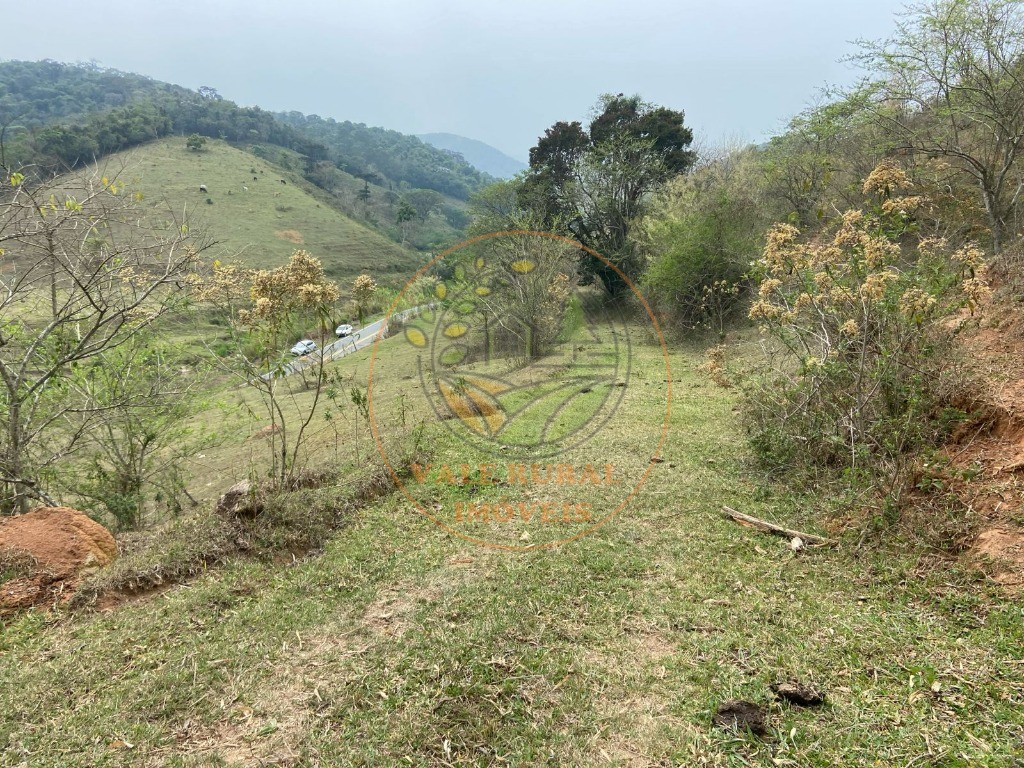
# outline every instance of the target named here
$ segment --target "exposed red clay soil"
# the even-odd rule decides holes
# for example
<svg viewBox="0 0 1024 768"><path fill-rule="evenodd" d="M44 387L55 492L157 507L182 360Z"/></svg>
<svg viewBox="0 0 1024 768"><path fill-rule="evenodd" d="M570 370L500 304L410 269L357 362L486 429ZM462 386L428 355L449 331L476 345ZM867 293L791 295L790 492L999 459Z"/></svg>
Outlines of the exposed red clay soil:
<svg viewBox="0 0 1024 768"><path fill-rule="evenodd" d="M78 578L111 562L117 554L117 545L109 531L80 511L65 507L42 507L23 515L9 518L0 523L0 557L26 562L30 573L9 580L0 585L0 615L37 605L59 603L73 595Z"/></svg>
<svg viewBox="0 0 1024 768"><path fill-rule="evenodd" d="M952 489L973 513L977 535L965 553L968 558L979 565L993 580L1012 591L1024 590L1024 320L1017 311L1010 311L997 320L990 316L982 328L964 333L960 341L982 386L974 410L978 417L959 428L944 450L953 470L969 477L966 481L953 481Z"/></svg>

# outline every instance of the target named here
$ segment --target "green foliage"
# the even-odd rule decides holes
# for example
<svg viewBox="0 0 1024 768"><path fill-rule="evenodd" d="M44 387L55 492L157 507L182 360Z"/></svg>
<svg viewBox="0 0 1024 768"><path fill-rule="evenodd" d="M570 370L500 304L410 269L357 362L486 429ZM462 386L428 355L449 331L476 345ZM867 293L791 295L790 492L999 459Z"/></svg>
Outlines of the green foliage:
<svg viewBox="0 0 1024 768"><path fill-rule="evenodd" d="M364 181L364 184L357 194L358 199L363 203L366 204L371 200L372 194L369 188L369 183Z"/></svg>
<svg viewBox="0 0 1024 768"><path fill-rule="evenodd" d="M520 205L536 213L546 230L563 230L597 252L614 265L588 255L583 261L587 272L600 280L611 295L617 295L627 287L624 278L637 282L644 267L631 234L633 225L646 213L650 195L671 178L690 168L696 155L688 149L692 141L692 131L683 124L683 113L644 102L637 96L628 97L605 95L597 106L598 113L585 132L579 122L559 122L547 130L530 153L530 169L520 183Z"/></svg>
<svg viewBox="0 0 1024 768"><path fill-rule="evenodd" d="M201 136L197 133L193 133L186 139L186 147L193 151L202 151L207 141L206 137Z"/></svg>
<svg viewBox="0 0 1024 768"><path fill-rule="evenodd" d="M818 227L833 215L831 201L840 200L847 205L859 205L861 181L887 153L889 141L874 129L864 108L863 94L855 93L807 110L792 119L785 132L769 140L757 153L762 175L760 183L765 207L775 219L785 219L802 228Z"/></svg>
<svg viewBox="0 0 1024 768"><path fill-rule="evenodd" d="M185 461L212 443L213 437L189 426L189 417L202 406L197 391L203 380L203 372L184 367L179 353L160 344L154 335L134 337L129 344L102 354L79 375L77 389L85 394L91 407L107 411L107 417L90 431L83 444L85 458L80 473L66 473L61 482L73 495L89 500L91 509L112 519L117 530L136 530L149 519L163 519L180 514L190 502L186 489Z"/></svg>
<svg viewBox="0 0 1024 768"><path fill-rule="evenodd" d="M416 210L405 200L401 200L396 216L396 222L400 225L413 220L417 217Z"/></svg>
<svg viewBox="0 0 1024 768"><path fill-rule="evenodd" d="M746 274L763 241L762 233L766 224L763 205L757 194L756 157L751 149L726 152L689 175L672 181L645 221L642 234L643 248L651 257L642 281L642 288L656 312L677 326L686 329L704 328L722 334L726 321L739 305L746 290Z"/></svg>
<svg viewBox="0 0 1024 768"><path fill-rule="evenodd" d="M18 183L10 176L0 210L0 229L4 234L5 256L14 267L2 281L0 304L0 473L3 479L3 507L9 512L15 505L24 510L29 496L51 502L42 486L63 474L69 459L88 436L107 428L132 404L129 392L121 390L98 397L89 377L92 365L114 350L130 344L159 319L184 307L186 287L201 252L210 244L184 220L149 217L137 196L128 193L122 180L97 173L66 177L38 185Z"/></svg>
<svg viewBox="0 0 1024 768"><path fill-rule="evenodd" d="M892 146L902 154L926 160L942 159L944 166L961 184L973 189L975 202L984 210L992 251L998 254L1014 231L1019 231L1018 206L1022 189L1020 159L1024 150L1020 137L1024 134L1024 8L1015 0L932 0L914 7L897 23L895 34L888 40L876 43L863 43L858 62L869 70L871 80L858 90L866 94L864 104L874 123L892 138Z"/></svg>
<svg viewBox="0 0 1024 768"><path fill-rule="evenodd" d="M405 193L402 197L402 202L412 208L416 215L420 220L425 221L431 213L439 209L444 200L443 196L434 190L428 189L413 189Z"/></svg>

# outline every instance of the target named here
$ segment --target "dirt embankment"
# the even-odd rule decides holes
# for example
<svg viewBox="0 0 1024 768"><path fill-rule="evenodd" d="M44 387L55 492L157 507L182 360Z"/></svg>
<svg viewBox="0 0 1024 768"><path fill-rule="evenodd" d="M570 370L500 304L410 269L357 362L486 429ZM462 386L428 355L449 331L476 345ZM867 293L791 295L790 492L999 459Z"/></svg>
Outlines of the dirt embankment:
<svg viewBox="0 0 1024 768"><path fill-rule="evenodd" d="M66 507L42 507L20 516L10 518L0 523L0 557L6 565L4 571L13 576L0 583L0 615L36 605L60 602L70 597L81 577L112 562L117 554L117 545L109 531L80 511Z"/></svg>
<svg viewBox="0 0 1024 768"><path fill-rule="evenodd" d="M970 363L977 385L977 402L973 404L974 418L959 427L943 451L949 462L947 476L950 488L968 509L976 535L968 545L966 556L981 566L992 579L1012 591L1024 591L1024 318L1019 311L992 308L979 329L961 334L962 352Z"/></svg>

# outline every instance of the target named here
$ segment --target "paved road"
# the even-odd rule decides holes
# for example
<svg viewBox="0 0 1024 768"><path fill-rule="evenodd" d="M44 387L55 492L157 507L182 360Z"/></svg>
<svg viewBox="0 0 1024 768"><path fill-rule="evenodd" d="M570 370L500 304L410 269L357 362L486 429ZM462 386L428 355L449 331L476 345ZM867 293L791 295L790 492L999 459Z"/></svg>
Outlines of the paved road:
<svg viewBox="0 0 1024 768"><path fill-rule="evenodd" d="M421 312L434 306L431 304L414 307L394 314L363 327L349 336L338 339L325 346L322 351L325 360L329 361L338 359L362 349L373 343L377 336L386 337L388 321L392 320L400 322L418 316ZM290 375L318 362L318 356L322 350L318 350L303 357L297 358L281 366L279 375ZM265 373L260 377L265 380L271 377L272 373Z"/></svg>

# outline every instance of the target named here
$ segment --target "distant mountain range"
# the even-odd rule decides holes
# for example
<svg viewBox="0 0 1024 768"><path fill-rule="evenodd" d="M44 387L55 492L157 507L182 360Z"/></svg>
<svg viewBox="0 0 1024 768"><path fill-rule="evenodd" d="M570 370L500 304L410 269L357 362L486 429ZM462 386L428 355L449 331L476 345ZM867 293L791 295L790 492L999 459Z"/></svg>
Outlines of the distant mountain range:
<svg viewBox="0 0 1024 768"><path fill-rule="evenodd" d="M520 161L483 142L458 135L447 133L430 133L416 135L424 142L438 148L461 154L463 158L476 168L492 176L499 178L510 178L528 167L526 163Z"/></svg>

